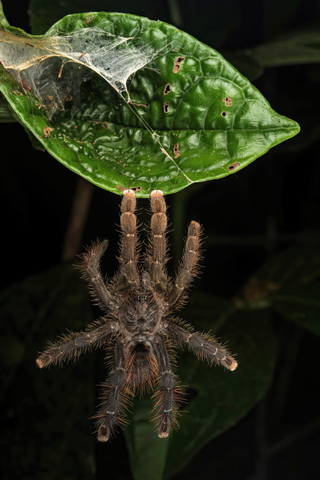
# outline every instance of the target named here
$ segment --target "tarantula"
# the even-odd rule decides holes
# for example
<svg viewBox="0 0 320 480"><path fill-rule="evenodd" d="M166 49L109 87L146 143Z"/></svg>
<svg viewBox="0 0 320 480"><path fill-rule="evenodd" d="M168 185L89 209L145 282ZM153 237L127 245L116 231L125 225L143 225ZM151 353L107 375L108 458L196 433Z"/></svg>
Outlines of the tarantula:
<svg viewBox="0 0 320 480"><path fill-rule="evenodd" d="M178 407L183 395L173 370L174 361L173 354L173 346L186 346L200 358L214 364L222 365L232 371L236 369L238 363L215 339L207 334L194 333L192 327L169 315L186 300L188 287L198 271L201 229L199 223L192 221L189 227L182 260L178 273L174 281L168 278L165 267L167 260L167 246L166 235L167 225L166 206L162 191L156 189L150 193L151 211L151 233L147 250L139 267L139 246L135 213L136 204L135 191L124 189L121 207L121 234L119 264L120 268L111 281L105 281L100 270L100 260L108 245L107 241L93 243L82 256L82 261L79 267L88 285L95 304L99 306L104 313L98 320L88 325L85 332L71 333L65 335L45 350L35 362L40 368L77 358L84 352L94 348L103 347L112 359L112 369L106 382L102 384L101 403L95 416L98 438L102 442L107 442L116 427L124 422L124 408L134 392L149 387L156 387L154 412L160 438L168 437L171 426L175 425Z"/></svg>

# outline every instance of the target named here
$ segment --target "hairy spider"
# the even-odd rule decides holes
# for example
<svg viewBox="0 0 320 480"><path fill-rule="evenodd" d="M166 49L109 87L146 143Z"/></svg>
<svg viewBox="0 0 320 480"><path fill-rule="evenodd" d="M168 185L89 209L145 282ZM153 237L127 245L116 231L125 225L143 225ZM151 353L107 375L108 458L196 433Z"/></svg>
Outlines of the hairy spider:
<svg viewBox="0 0 320 480"><path fill-rule="evenodd" d="M94 301L105 313L96 321L88 325L85 332L69 333L50 345L35 361L40 368L77 358L84 352L94 348L103 347L112 359L112 369L106 382L102 384L101 403L95 417L99 442L104 442L108 440L117 426L123 423L124 414L123 410L133 393L146 387L156 387L154 412L160 438L167 438L171 426L177 424L176 418L179 403L183 395L173 370L174 361L173 354L173 346L186 346L200 358L214 364L222 365L232 371L236 369L238 363L215 339L207 334L194 333L192 327L171 316L170 313L180 307L186 298L188 288L193 278L197 275L198 267L201 229L199 223L191 221L181 263L175 281L168 278L165 268L167 257L166 231L167 227L166 206L162 191L156 190L151 192L150 197L152 215L149 245L140 266L135 210L136 206L135 192L131 190L124 190L121 206L121 234L119 262L121 267L111 281L105 282L100 270L100 260L107 247L107 241L94 243L82 256L80 268Z"/></svg>

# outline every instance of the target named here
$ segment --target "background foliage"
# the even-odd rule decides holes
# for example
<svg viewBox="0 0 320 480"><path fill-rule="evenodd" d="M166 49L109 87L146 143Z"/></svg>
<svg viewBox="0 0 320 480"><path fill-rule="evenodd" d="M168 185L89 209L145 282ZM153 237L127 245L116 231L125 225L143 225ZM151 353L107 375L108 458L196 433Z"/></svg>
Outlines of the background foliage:
<svg viewBox="0 0 320 480"><path fill-rule="evenodd" d="M1 438L1 463L5 478L112 478L121 480L135 478L159 479L165 474L177 479L281 479L284 474L292 479L317 478L320 472L317 453L319 448L318 426L317 351L319 347L319 206L319 97L317 93L320 80L319 45L315 31L319 25L320 11L317 2L236 2L186 2L125 2L116 4L119 10L173 23L221 52L260 89L275 110L298 121L303 129L298 136L274 149L249 167L225 179L191 187L167 198L174 230L171 235L171 251L175 261L179 256L187 224L193 219L201 222L206 232L203 277L197 281L188 307L180 314L200 329L212 329L238 353L239 367L233 375L200 363L187 353L181 353L178 372L184 385L188 385L189 401L181 420L181 430L160 444L147 419L150 404L147 397L135 403L132 426L108 445L98 445L92 435L91 417L97 397L96 385L105 377L103 354L87 355L75 364L42 372L35 369L33 360L46 341L68 328L76 330L92 317L83 284L69 265L61 265L61 256L65 259L66 235L79 189L78 178L43 152L32 149L28 138L19 123L2 123L0 136L11 148L2 161L1 189L5 234L1 237L3 257L9 261L2 278L1 313L2 412L6 425ZM96 237L109 237L110 244L103 267L110 277L116 268L118 196L96 189L85 195L91 198L88 217L80 243L87 244ZM63 3L34 0L29 8L33 29L46 21L51 24L67 13L85 10L114 10L106 0L101 7L92 0L89 7L78 2ZM27 1L20 10L3 1L9 22L28 31ZM141 210L140 220L145 224L149 217ZM140 199L140 208L148 209L147 200ZM173 272L177 266L173 261L170 267Z"/></svg>

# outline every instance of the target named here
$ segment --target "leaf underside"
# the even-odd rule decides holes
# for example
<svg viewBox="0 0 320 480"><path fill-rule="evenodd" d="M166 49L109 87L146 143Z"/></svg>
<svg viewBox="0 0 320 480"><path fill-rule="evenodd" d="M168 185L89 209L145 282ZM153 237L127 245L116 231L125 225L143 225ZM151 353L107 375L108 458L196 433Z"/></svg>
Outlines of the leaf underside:
<svg viewBox="0 0 320 480"><path fill-rule="evenodd" d="M25 127L30 130L52 156L76 173L102 188L119 194L121 188L140 187L139 196L146 197L154 188L161 188L166 194L176 192L195 182L221 178L241 169L279 143L297 134L299 130L297 123L274 112L261 94L233 67L217 52L176 28L165 23L127 14L101 12L70 15L57 22L44 36L32 36L12 27L5 30L20 37L18 48L26 48L26 44L54 36L75 34L82 29L98 28L110 34L131 39L140 49L152 48L158 55L147 65L131 76L126 86L132 105L128 104L126 94L122 95L96 73L82 86L80 102L65 102L63 110L48 120L48 112L28 88L23 88L2 66L0 73L0 90ZM57 80L59 69L55 63L55 78L50 70L49 81L60 82L64 74ZM77 75L85 77L84 66ZM41 71L49 68L47 59L43 66ZM180 57L180 68L174 67Z"/></svg>

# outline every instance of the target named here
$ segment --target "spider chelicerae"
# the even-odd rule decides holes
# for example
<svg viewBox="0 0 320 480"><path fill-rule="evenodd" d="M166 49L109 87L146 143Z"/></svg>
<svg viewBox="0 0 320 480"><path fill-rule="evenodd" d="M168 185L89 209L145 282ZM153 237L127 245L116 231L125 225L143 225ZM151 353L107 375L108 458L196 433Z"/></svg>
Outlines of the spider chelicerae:
<svg viewBox="0 0 320 480"><path fill-rule="evenodd" d="M112 366L107 381L102 385L101 400L95 419L99 441L106 442L113 434L117 425L124 423L124 410L133 394L138 390L142 391L146 387L156 387L154 413L160 439L169 436L170 427L177 424L177 411L184 394L173 371L174 363L174 346L186 346L200 358L214 364L221 365L232 371L236 369L237 363L224 347L208 334L195 333L191 326L172 316L172 312L180 307L186 299L188 289L193 278L197 275L201 242L201 228L199 223L192 221L189 227L182 260L176 277L173 281L167 276L165 265L167 261L167 248L166 233L167 227L166 204L161 190L155 190L150 193L151 213L151 231L148 248L139 265L140 245L138 241L135 211L136 205L135 191L128 189L123 192L121 207L121 233L119 263L120 267L112 280L105 281L100 270L100 260L108 245L107 241L93 243L82 256L82 260L79 267L88 285L95 304L99 306L104 313L99 319L88 325L84 332L66 334L49 346L35 362L41 368L78 358L83 352L101 347L105 349L108 357L112 359Z"/></svg>

